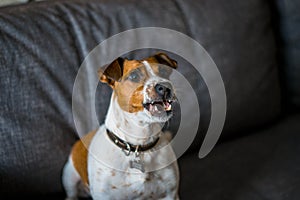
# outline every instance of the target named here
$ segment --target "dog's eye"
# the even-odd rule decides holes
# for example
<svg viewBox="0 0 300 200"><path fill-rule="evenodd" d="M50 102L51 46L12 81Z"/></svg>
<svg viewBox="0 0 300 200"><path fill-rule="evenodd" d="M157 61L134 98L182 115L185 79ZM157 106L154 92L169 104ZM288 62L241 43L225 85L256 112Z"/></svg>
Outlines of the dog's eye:
<svg viewBox="0 0 300 200"><path fill-rule="evenodd" d="M139 82L141 77L140 78L140 73L138 71L134 71L130 73L128 77L129 80L133 82Z"/></svg>

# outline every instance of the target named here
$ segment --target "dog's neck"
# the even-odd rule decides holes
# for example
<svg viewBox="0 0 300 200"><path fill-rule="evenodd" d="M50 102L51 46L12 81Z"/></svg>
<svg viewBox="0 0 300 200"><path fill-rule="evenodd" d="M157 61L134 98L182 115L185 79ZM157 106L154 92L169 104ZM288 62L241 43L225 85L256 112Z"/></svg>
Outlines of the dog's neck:
<svg viewBox="0 0 300 200"><path fill-rule="evenodd" d="M162 127L165 124L157 122L153 123L154 122L149 122L145 113L141 112L135 113L130 113L125 111L121 109L117 101L115 94L113 92L110 104L106 118L105 123L106 128L113 132L117 136L123 140L134 145L144 145L152 142L160 135Z"/></svg>

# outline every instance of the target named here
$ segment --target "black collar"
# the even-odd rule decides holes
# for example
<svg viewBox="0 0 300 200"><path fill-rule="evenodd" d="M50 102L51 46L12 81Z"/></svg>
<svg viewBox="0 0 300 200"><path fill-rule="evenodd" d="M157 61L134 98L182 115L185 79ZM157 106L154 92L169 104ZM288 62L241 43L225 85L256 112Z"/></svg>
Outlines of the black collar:
<svg viewBox="0 0 300 200"><path fill-rule="evenodd" d="M154 147L157 143L159 139L159 137L152 142L148 144L144 145L134 145L124 141L114 134L114 133L107 129L107 134L111 141L119 147L124 151L128 151L128 156L130 152L143 152L148 150Z"/></svg>

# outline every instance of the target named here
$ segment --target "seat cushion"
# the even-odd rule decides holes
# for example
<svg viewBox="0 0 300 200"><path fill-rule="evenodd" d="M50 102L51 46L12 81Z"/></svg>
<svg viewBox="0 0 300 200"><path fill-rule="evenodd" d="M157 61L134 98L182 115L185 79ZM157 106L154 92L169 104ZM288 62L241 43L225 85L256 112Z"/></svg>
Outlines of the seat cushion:
<svg viewBox="0 0 300 200"><path fill-rule="evenodd" d="M212 152L204 159L200 159L195 155L191 155L185 156L179 159L179 163L181 175L181 179L180 192L182 199L194 199L213 200L218 199L227 200L263 200L267 199L278 200L297 200L300 196L300 135L300 127L299 123L300 119L300 114L288 116L272 126L243 138L221 144L214 148Z"/></svg>

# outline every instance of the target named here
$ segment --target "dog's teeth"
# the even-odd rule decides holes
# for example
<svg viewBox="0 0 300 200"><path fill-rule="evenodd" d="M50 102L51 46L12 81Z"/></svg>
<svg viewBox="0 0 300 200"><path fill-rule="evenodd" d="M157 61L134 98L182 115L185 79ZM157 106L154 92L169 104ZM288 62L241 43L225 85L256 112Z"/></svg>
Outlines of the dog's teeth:
<svg viewBox="0 0 300 200"><path fill-rule="evenodd" d="M168 103L171 103L171 100L168 100Z"/></svg>
<svg viewBox="0 0 300 200"><path fill-rule="evenodd" d="M148 108L149 111L153 110L153 105L151 103L149 106L149 110Z"/></svg>
<svg viewBox="0 0 300 200"><path fill-rule="evenodd" d="M155 111L159 111L158 110L157 106L154 106Z"/></svg>
<svg viewBox="0 0 300 200"><path fill-rule="evenodd" d="M172 105L169 103L165 103L164 106L166 111L170 111L172 109Z"/></svg>
<svg viewBox="0 0 300 200"><path fill-rule="evenodd" d="M171 104L170 104L166 107L166 111L170 111L172 108Z"/></svg>
<svg viewBox="0 0 300 200"><path fill-rule="evenodd" d="M154 103L154 101L151 101L152 106Z"/></svg>

